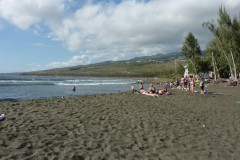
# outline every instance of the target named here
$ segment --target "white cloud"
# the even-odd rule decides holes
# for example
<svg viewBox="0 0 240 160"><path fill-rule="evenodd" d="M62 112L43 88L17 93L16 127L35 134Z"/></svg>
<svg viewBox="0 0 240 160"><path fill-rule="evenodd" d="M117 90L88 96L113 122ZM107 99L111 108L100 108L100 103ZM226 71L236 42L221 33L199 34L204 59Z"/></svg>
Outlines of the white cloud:
<svg viewBox="0 0 240 160"><path fill-rule="evenodd" d="M94 56L84 54L83 55L79 55L73 56L70 60L63 62L53 62L49 64L45 65L31 64L29 64L32 68L33 71L40 70L42 70L54 68L59 68L73 66L79 65L83 65L90 64L91 62L100 58L102 58L103 55L92 55Z"/></svg>
<svg viewBox="0 0 240 160"><path fill-rule="evenodd" d="M105 53L118 55L119 54L125 54L129 56L142 55L149 55L159 53L159 51L166 53L178 49L188 32L193 32L200 41L201 44L205 44L209 39L209 33L201 27L202 22L216 19L218 9L220 5L226 5L226 8L231 12L237 13L237 10L232 10L230 3L224 0L216 1L212 1L204 0L199 3L192 0L185 0L181 1L175 0L170 1L166 0L154 0L147 3L131 0L129 1L124 1L120 4L108 3L103 3L93 4L89 3L72 14L66 17L62 21L62 25L56 27L52 27L52 33L53 37L63 42L68 49L72 51L78 51L82 49L86 49L93 53ZM240 3L235 2L240 8Z"/></svg>
<svg viewBox="0 0 240 160"><path fill-rule="evenodd" d="M99 3L94 3L90 0L84 5L73 10L68 10L78 1L72 0L0 0L0 16L8 20L17 26L22 29L27 29L31 26L37 26L42 22L52 30L48 35L50 39L61 41L66 48L71 51L78 51L81 55L66 62L54 62L47 67L64 66L92 63L97 60L114 60L126 59L137 56L146 55L150 55L158 53L167 53L173 51L180 50L183 41L188 32L192 32L198 39L203 49L206 43L210 40L211 36L207 30L202 28L201 24L212 19L216 19L218 10L221 5L225 6L229 14L232 16L238 15L240 6L240 0L204 0L200 1L192 0L151 0L147 2L136 0L125 0L117 4L112 1L99 1ZM101 56L96 60L93 56ZM41 30L36 27L35 30Z"/></svg>
<svg viewBox="0 0 240 160"><path fill-rule="evenodd" d="M1 0L0 3L0 16L3 18L8 20L17 26L22 29L28 29L31 25L39 23L43 21L46 21L46 23L53 23L53 21L59 20L62 18L62 14L64 10L64 7L63 0L20 0L22 1L14 0Z"/></svg>
<svg viewBox="0 0 240 160"><path fill-rule="evenodd" d="M50 47L52 46L47 44L41 43L34 43L33 46L40 47Z"/></svg>
<svg viewBox="0 0 240 160"><path fill-rule="evenodd" d="M46 65L46 68L53 68L66 67L78 65L83 64L87 64L90 62L86 61L87 57L87 55L82 55L80 56L74 56L69 60L65 62L53 62L50 64Z"/></svg>

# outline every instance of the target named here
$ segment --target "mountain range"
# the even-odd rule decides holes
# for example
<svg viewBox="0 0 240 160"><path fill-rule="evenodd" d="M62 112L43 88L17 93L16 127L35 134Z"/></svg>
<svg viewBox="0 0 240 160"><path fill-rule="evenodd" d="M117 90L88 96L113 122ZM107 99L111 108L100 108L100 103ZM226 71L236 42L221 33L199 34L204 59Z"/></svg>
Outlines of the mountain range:
<svg viewBox="0 0 240 160"><path fill-rule="evenodd" d="M127 60L115 61L107 61L99 63L92 64L86 65L80 65L71 67L52 69L32 72L22 73L22 75L33 75L56 76L84 76L107 77L151 77L155 76L172 74L176 70L176 66L172 65L173 61L180 61L184 60L184 56L179 52L171 52L173 53L163 54L160 53L155 55L149 56L136 57L132 59Z"/></svg>

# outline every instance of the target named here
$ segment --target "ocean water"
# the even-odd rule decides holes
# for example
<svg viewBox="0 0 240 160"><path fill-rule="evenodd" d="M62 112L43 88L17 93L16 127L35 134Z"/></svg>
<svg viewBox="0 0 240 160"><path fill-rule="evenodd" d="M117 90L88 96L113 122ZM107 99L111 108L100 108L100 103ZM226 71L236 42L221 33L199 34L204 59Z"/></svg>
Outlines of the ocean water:
<svg viewBox="0 0 240 160"><path fill-rule="evenodd" d="M61 97L65 97L83 95L97 94L112 93L116 93L121 92L130 91L131 85L136 82L136 80L128 79L123 79L101 78L88 78L66 77L48 77L32 76L4 75L0 75L0 101L23 100L40 99L44 98ZM76 92L72 91L74 84L76 87Z"/></svg>

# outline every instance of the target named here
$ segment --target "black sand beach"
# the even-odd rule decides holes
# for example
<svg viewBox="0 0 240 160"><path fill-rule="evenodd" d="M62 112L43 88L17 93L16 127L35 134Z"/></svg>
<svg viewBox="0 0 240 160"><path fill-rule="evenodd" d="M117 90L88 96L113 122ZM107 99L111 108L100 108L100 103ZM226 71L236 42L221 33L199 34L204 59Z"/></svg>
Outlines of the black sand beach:
<svg viewBox="0 0 240 160"><path fill-rule="evenodd" d="M0 159L6 160L13 159L78 159L94 160L105 159L139 159L184 160L205 160L209 159L226 160L237 160L240 156L240 104L236 103L240 100L240 87L236 88L221 86L211 86L206 89L212 92L223 93L219 95L212 94L202 95L195 93L183 92L177 89L171 90L172 95L162 95L159 97L152 97L139 94L126 93L80 96L81 97L61 98L23 101L15 102L0 102L0 114L4 113L7 117L4 121L0 121Z"/></svg>

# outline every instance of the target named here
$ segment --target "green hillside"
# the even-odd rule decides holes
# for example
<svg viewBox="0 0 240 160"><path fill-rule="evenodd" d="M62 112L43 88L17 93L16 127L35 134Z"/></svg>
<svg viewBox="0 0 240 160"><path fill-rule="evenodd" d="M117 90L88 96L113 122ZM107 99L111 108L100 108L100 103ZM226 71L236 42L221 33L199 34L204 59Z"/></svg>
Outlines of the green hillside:
<svg viewBox="0 0 240 160"><path fill-rule="evenodd" d="M55 69L41 71L24 73L22 74L26 75L33 75L56 76L76 76L107 77L171 77L176 75L176 70L178 65L182 63L179 62L176 66L174 60L178 59L181 53L175 53L168 55L160 54L152 56L148 56L135 58L130 60L118 61L108 61L100 63L93 64L87 65L83 65L71 67Z"/></svg>
<svg viewBox="0 0 240 160"><path fill-rule="evenodd" d="M182 59L183 57L181 53L182 52L171 52L173 53L163 54L160 53L155 55L150 56L136 57L130 60L131 61L143 61L150 60L165 61L169 61L171 59L177 59L181 57Z"/></svg>

